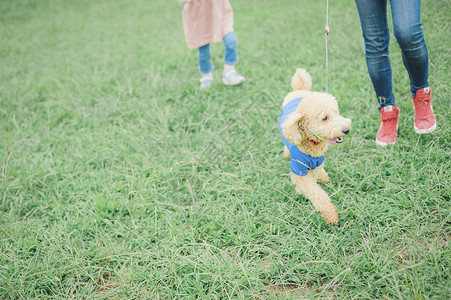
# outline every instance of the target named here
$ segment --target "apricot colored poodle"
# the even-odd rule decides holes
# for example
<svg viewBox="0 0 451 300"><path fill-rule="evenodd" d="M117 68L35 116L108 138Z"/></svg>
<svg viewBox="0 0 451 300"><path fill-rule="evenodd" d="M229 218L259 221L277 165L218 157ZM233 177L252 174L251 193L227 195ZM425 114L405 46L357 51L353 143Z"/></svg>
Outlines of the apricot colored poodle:
<svg viewBox="0 0 451 300"><path fill-rule="evenodd" d="M330 144L339 144L343 142L343 137L350 132L351 120L340 115L337 101L333 96L327 93L311 91L312 79L305 69L297 69L292 79L291 85L294 91L287 94L283 102L283 108L279 120L279 128L285 145L284 157L290 160L291 179L295 186L295 191L309 199L314 206L322 215L326 223L336 225L338 221L338 214L328 195L316 181L329 182L330 179L324 168L324 156Z"/></svg>

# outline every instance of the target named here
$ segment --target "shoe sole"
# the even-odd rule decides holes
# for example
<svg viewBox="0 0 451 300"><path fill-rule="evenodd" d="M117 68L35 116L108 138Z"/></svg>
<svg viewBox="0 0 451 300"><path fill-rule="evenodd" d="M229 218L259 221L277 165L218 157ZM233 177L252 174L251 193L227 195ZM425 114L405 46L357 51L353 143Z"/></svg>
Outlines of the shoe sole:
<svg viewBox="0 0 451 300"><path fill-rule="evenodd" d="M244 80L240 81L237 83L232 83L228 81L223 79L223 83L226 85L232 86L239 85L244 82L246 81Z"/></svg>
<svg viewBox="0 0 451 300"><path fill-rule="evenodd" d="M417 134L426 134L431 133L435 130L437 126L436 127L436 123L434 123L434 125L428 129L421 129L417 128L414 124L414 129Z"/></svg>
<svg viewBox="0 0 451 300"><path fill-rule="evenodd" d="M382 142L376 139L376 144L377 146L386 147L388 145L392 145L396 143L396 141L392 143L388 143Z"/></svg>
<svg viewBox="0 0 451 300"><path fill-rule="evenodd" d="M200 89L206 89L210 87L212 85L213 81L211 81L206 84L202 84L201 82Z"/></svg>

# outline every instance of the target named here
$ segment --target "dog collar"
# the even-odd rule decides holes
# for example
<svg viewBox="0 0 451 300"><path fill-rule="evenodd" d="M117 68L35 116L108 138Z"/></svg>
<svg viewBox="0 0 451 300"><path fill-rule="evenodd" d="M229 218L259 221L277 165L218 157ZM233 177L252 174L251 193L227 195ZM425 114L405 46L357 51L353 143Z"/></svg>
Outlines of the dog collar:
<svg viewBox="0 0 451 300"><path fill-rule="evenodd" d="M320 142L315 141L312 139L308 140L313 143L315 145L319 145Z"/></svg>

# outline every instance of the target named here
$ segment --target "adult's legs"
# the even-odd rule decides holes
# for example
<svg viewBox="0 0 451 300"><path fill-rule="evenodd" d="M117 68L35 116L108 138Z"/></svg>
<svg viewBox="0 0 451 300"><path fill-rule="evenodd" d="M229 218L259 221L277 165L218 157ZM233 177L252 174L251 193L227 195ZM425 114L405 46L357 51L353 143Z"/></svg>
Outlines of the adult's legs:
<svg viewBox="0 0 451 300"><path fill-rule="evenodd" d="M428 51L421 25L420 15L421 5L421 0L390 0L392 14L394 34L401 49L402 53L403 62L409 75L412 94L415 95L416 91L429 86L428 79Z"/></svg>
<svg viewBox="0 0 451 300"><path fill-rule="evenodd" d="M389 56L389 48L390 36L387 19L387 0L355 0L361 23L365 46L365 53L368 70L380 107L395 105L395 98L392 91L392 71Z"/></svg>
<svg viewBox="0 0 451 300"><path fill-rule="evenodd" d="M421 26L420 14L421 6L421 0L390 0L392 10L392 14L394 33L402 52L403 62L410 78L410 87L413 99L415 113L414 124L414 130L419 134L424 134L432 132L436 129L436 119L432 109L431 91L428 81L428 66L429 62L428 55L428 51Z"/></svg>
<svg viewBox="0 0 451 300"><path fill-rule="evenodd" d="M382 122L376 136L376 144L382 146L395 143L397 138L397 130L400 110L395 106L395 99L392 89L392 71L389 56L389 47L390 37L387 18L387 0L355 0L361 23L362 31L364 38L366 60L369 74L373 84L379 104Z"/></svg>

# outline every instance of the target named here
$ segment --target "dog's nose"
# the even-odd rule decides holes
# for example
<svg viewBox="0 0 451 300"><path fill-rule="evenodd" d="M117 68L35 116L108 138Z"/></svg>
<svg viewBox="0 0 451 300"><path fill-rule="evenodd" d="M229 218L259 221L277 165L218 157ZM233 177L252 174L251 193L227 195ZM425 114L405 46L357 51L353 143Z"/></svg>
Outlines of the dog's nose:
<svg viewBox="0 0 451 300"><path fill-rule="evenodd" d="M349 133L350 129L349 128L345 128L341 131L346 135Z"/></svg>

